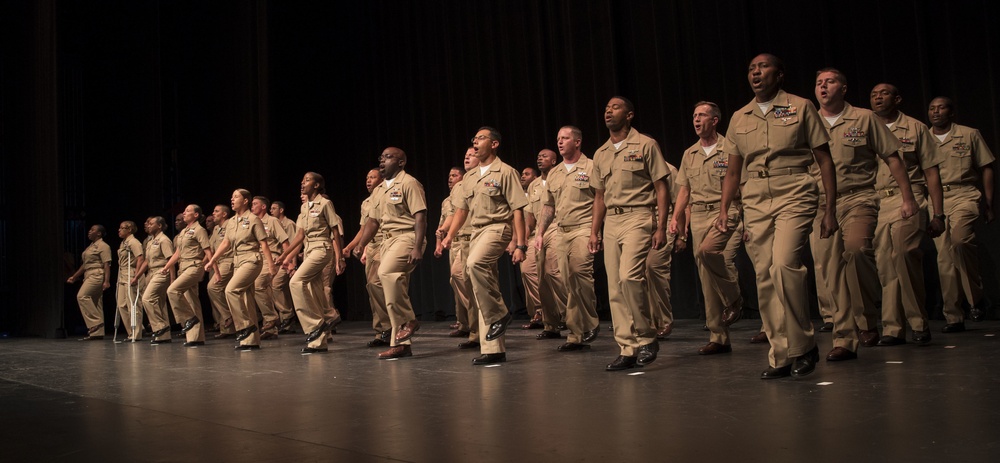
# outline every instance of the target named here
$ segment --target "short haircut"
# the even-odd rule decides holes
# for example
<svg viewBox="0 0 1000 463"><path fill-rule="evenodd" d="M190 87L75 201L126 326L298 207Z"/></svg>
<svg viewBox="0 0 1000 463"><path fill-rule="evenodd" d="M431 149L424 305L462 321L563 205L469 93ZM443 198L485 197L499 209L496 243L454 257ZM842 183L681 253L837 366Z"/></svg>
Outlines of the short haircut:
<svg viewBox="0 0 1000 463"><path fill-rule="evenodd" d="M695 110L698 106L706 105L710 107L709 113L712 117L721 118L721 111L718 105L713 102L707 101L698 101L694 106Z"/></svg>
<svg viewBox="0 0 1000 463"><path fill-rule="evenodd" d="M937 96L930 101L939 100L937 99L943 100L944 105L951 111L954 112L955 110L955 106L954 102L951 98L943 96Z"/></svg>
<svg viewBox="0 0 1000 463"><path fill-rule="evenodd" d="M285 209L286 208L285 204L281 201L274 201L272 204L272 205L277 206L279 210Z"/></svg>
<svg viewBox="0 0 1000 463"><path fill-rule="evenodd" d="M270 206L270 202L268 198L263 196L254 196L253 199L258 201L263 204L265 208L269 208Z"/></svg>
<svg viewBox="0 0 1000 463"><path fill-rule="evenodd" d="M492 140L498 141L496 142L501 142L501 135L498 130L492 127L487 126L483 126L478 129L478 131L488 130L489 136Z"/></svg>
<svg viewBox="0 0 1000 463"><path fill-rule="evenodd" d="M761 53L756 56L764 56L780 73L784 74L785 70L785 65L783 61L778 57L770 53Z"/></svg>
<svg viewBox="0 0 1000 463"><path fill-rule="evenodd" d="M540 172L538 168L533 166L528 166L523 169L522 170L522 174L524 169L530 169L536 177L540 176Z"/></svg>
<svg viewBox="0 0 1000 463"><path fill-rule="evenodd" d="M816 72L816 77L823 73L829 72L834 74L836 76L836 80L843 85L847 85L847 81L846 77L843 72L835 68L831 67L827 67L821 69Z"/></svg>
<svg viewBox="0 0 1000 463"><path fill-rule="evenodd" d="M227 218L231 216L232 216L232 209L227 205L221 204L216 205L217 208L221 208L222 211Z"/></svg>
<svg viewBox="0 0 1000 463"><path fill-rule="evenodd" d="M624 104L627 111L630 112L635 112L635 108L632 102L628 99L624 97L615 95L617 96L612 96L612 99L618 99L622 100Z"/></svg>
<svg viewBox="0 0 1000 463"><path fill-rule="evenodd" d="M107 235L105 226L98 224L96 224L92 226L97 229L98 233L100 233L100 234L102 238Z"/></svg>
<svg viewBox="0 0 1000 463"><path fill-rule="evenodd" d="M153 221L161 227L161 230L166 228L167 227L167 223L164 217L162 216L154 216L149 218L153 220Z"/></svg>
<svg viewBox="0 0 1000 463"><path fill-rule="evenodd" d="M573 139L578 140L582 140L582 132L578 127L570 125L566 125L561 128L562 129L567 129L571 132Z"/></svg>

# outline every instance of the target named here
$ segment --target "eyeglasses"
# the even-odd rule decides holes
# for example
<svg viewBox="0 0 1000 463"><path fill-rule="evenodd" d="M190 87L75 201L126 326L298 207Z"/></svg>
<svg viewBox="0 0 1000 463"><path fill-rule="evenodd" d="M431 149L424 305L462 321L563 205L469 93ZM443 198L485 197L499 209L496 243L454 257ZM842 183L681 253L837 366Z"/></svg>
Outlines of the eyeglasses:
<svg viewBox="0 0 1000 463"><path fill-rule="evenodd" d="M480 135L472 138L471 141L472 143L476 143L478 141L482 140L486 140L490 139L490 137L486 135Z"/></svg>

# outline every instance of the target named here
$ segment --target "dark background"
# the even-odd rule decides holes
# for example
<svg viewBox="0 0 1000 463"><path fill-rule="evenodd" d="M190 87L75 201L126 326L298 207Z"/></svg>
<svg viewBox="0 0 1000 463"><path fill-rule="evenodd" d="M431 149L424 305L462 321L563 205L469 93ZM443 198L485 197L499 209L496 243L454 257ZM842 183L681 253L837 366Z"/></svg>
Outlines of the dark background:
<svg viewBox="0 0 1000 463"><path fill-rule="evenodd" d="M113 232L121 220L141 222L149 215L174 216L186 203L224 204L237 186L288 203L295 216L299 181L306 170L323 173L350 238L356 232L365 174L385 146L397 146L409 153L408 171L425 184L433 226L446 191L447 168L459 164L471 137L481 125L492 125L502 132L501 158L518 168L533 164L538 150L553 147L558 127L573 123L584 131L584 152L590 154L608 137L601 115L609 96L621 93L637 104L635 127L657 139L673 164L695 139L690 121L692 104L703 99L717 102L727 116L753 98L746 80L747 63L757 52L770 51L786 60L786 90L810 98L816 69L837 66L849 77L848 102L868 108L868 90L883 80L901 87L904 112L924 121L931 97L948 94L958 103L958 122L980 129L994 152L1000 151L1000 30L994 26L1000 9L996 1L907 2L895 1L737 1L715 2L591 1L298 2L290 1L25 1L4 1L0 7L0 156L0 299L0 333L54 336L65 318L68 330L79 324L74 287L63 284L86 244L85 229L98 222ZM428 255L413 275L411 290L418 312L451 307L446 261ZM353 263L335 286L337 304L351 320L370 317L359 264ZM693 262L688 252L674 265L674 309L679 318L699 317ZM995 224L980 229L989 296L997 299ZM935 274L928 274L930 299L937 298ZM113 292L105 296L109 322L112 316ZM116 250L117 236L106 239Z"/></svg>

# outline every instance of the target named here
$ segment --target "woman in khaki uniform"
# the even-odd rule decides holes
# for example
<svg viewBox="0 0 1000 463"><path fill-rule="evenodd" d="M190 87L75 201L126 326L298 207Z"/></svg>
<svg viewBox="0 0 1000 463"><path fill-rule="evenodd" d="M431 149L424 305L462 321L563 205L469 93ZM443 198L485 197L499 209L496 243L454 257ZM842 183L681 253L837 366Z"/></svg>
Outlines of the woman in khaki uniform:
<svg viewBox="0 0 1000 463"><path fill-rule="evenodd" d="M147 281L142 300L151 329L153 330L151 344L171 343L170 326L167 310L167 297L166 292L169 285L175 277L174 269L166 265L174 253L173 242L161 231L167 226L164 218L160 216L148 218L144 224L146 233L149 235L146 241L144 250L146 261L136 269L136 274L141 275L147 274Z"/></svg>
<svg viewBox="0 0 1000 463"><path fill-rule="evenodd" d="M301 350L303 354L327 352L327 333L339 320L324 320L324 309L328 305L323 290L322 271L332 257L340 264L342 251L337 240L332 238L340 234L337 230L338 221L334 207L331 201L320 195L325 192L325 181L319 173L309 172L304 175L300 188L301 193L306 196L306 201L302 204L297 222L297 231L288 248L282 255L280 260L289 272L294 274L289 283L295 308L300 324L307 335L307 346ZM296 258L300 250L303 250L303 261L296 271Z"/></svg>
<svg viewBox="0 0 1000 463"><path fill-rule="evenodd" d="M237 189L232 193L231 204L235 215L227 221L225 236L216 253L221 254L231 247L233 251L234 266L233 275L226 287L225 294L238 333L236 340L241 343L234 348L246 351L260 348L259 341L257 310L254 294L254 283L266 261L270 275L275 273L273 259L267 244L267 233L259 217L250 210L251 196L250 191L243 189ZM206 270L212 268L215 262L213 256L205 265Z"/></svg>
<svg viewBox="0 0 1000 463"><path fill-rule="evenodd" d="M123 221L119 228L119 236L122 240L118 251L119 267L117 286L117 310L130 340L134 342L141 339L141 329L143 324L142 307L138 297L145 285L145 277L137 273L137 269L144 265L145 259L141 243L133 235L137 228L133 221ZM133 303L136 307L135 312L135 331L132 330L132 309Z"/></svg>
<svg viewBox="0 0 1000 463"><path fill-rule="evenodd" d="M86 248L82 254L82 262L80 268L66 280L72 284L83 275L82 284L77 296L79 306L88 330L88 335L80 340L102 340L104 324L103 303L103 292L110 287L110 268L111 254L110 247L102 240L107 230L101 225L93 225L89 230L87 235L92 244Z"/></svg>
<svg viewBox="0 0 1000 463"><path fill-rule="evenodd" d="M202 210L199 205L191 204L186 207L183 213L183 219L186 226L179 233L177 239L177 251L160 271L162 275L179 262L177 276L166 291L176 320L183 325L182 332L186 334L185 348L203 345L205 339L201 305L198 296L198 284L204 276L203 262L212 258L211 247L207 233L200 223L202 216Z"/></svg>

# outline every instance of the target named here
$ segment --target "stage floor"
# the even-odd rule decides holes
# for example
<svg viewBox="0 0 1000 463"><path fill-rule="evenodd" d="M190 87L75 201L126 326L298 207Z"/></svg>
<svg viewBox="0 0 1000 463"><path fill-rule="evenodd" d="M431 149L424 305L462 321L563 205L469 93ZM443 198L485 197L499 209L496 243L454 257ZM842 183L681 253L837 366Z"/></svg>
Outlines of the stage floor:
<svg viewBox="0 0 1000 463"><path fill-rule="evenodd" d="M624 372L605 372L603 367L618 355L607 322L591 350L566 354L554 351L563 341L533 339L539 331L523 331L516 320L507 335L508 362L488 368L470 365L477 353L455 348L460 339L448 338L448 322L424 323L414 339L412 358L380 362L365 344L372 337L367 322L341 324L327 354L301 355L303 335L284 335L253 352L233 351L231 340L210 342L201 348L186 349L176 340L170 344L87 342L73 340L9 339L0 341L0 419L4 461L228 461L273 462L338 461L490 462L762 461L858 462L995 461L1000 451L1000 322L967 323L967 333L940 334L941 322L933 322L933 345L861 348L858 360L838 363L821 362L815 373L803 379L759 380L769 348L747 342L759 329L760 320L741 320L732 329L733 353L705 357L696 354L708 337L698 320L680 320L652 366ZM821 356L831 348L830 333L818 333Z"/></svg>

